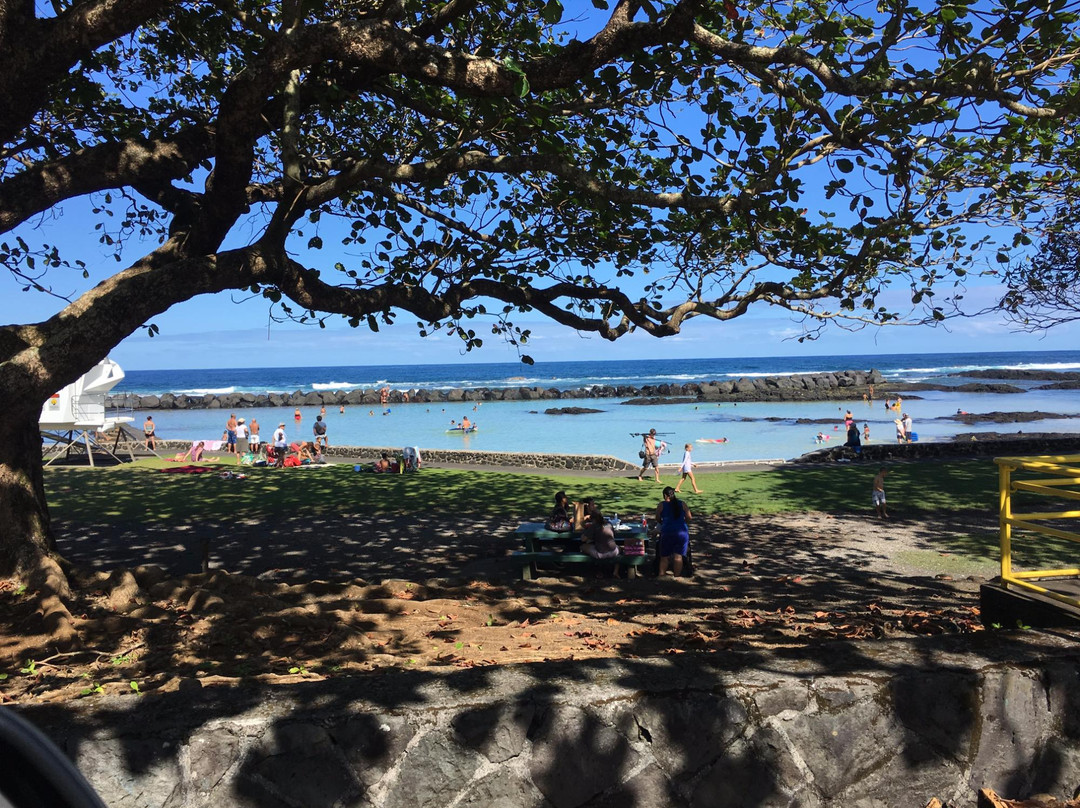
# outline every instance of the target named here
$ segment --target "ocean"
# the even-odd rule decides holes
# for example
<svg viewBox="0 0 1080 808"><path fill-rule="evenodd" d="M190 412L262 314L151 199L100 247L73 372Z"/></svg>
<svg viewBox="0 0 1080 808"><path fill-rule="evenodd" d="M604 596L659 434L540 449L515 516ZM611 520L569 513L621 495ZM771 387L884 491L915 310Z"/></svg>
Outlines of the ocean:
<svg viewBox="0 0 1080 808"><path fill-rule="evenodd" d="M679 463L685 443L691 443L695 463L703 465L734 461L790 459L820 447L814 440L819 431L842 443L842 417L846 408L871 429L871 442L893 441L893 417L880 400L869 406L859 398L851 401L626 406L616 399L394 405L385 415L382 407L328 408L329 437L332 444L358 446L418 446L424 448L611 455L635 462L641 439L634 434L656 428L669 446L662 462ZM1080 371L1080 351L1047 352L947 353L907 355L849 355L794 357L548 362L535 364L499 363L129 371L112 393L163 394L305 392L390 387L395 390L533 386L562 389L720 380L846 370L879 370L889 381L928 381L953 386L986 379L963 377L965 371L1003 369ZM960 431L1080 432L1080 419L1063 418L1018 424L963 425L951 417L960 409L971 413L1036 411L1080 417L1080 391L1035 390L1046 381L1008 382L1027 391L1021 394L967 394L949 391L923 391L906 398L905 409L912 417L921 440L943 440ZM170 439L219 439L228 414L219 410L153 411L159 437ZM291 438L309 438L318 407L304 407L299 430L286 408L244 409L236 414L260 421L264 439L284 420ZM465 416L479 425L471 435L447 434L446 427ZM583 415L545 415L546 408L573 405L602 411ZM836 419L832 425L797 422Z"/></svg>

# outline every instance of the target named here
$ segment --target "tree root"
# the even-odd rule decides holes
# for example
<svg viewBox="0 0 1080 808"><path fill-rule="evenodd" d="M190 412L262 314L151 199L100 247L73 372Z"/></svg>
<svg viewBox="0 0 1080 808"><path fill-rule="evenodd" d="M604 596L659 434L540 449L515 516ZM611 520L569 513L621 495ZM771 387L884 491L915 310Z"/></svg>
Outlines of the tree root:
<svg viewBox="0 0 1080 808"><path fill-rule="evenodd" d="M977 804L978 808L1080 808L1080 800L1075 799L1060 801L1050 795L1045 794L1035 795L1027 799L1011 800L1000 797L992 788L979 789Z"/></svg>
<svg viewBox="0 0 1080 808"><path fill-rule="evenodd" d="M1073 799L1061 801L1050 795L1046 794L1035 795L1027 799L1015 800L1006 799L1000 796L991 788L979 789L977 801L977 808L1080 808L1080 801L1075 794ZM925 808L945 808L944 802L937 798L933 798L926 804Z"/></svg>
<svg viewBox="0 0 1080 808"><path fill-rule="evenodd" d="M71 598L72 594L66 575L56 560L44 556L30 572L28 578L28 587L37 593L38 607L42 619L43 631L50 636L50 645L61 651L79 650L83 645L75 627L74 619L65 602Z"/></svg>

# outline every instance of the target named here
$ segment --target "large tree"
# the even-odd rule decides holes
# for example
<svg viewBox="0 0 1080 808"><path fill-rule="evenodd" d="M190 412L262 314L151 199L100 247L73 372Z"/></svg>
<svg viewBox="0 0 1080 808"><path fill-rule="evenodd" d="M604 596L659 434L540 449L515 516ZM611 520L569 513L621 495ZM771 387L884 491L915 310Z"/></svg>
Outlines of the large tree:
<svg viewBox="0 0 1080 808"><path fill-rule="evenodd" d="M913 313L879 295L891 285L902 290L916 317L943 318L948 306L935 289L956 283L978 263L985 235L1006 224L1022 237L1025 217L1037 215L1068 169L1077 109L1077 0L944 0L939 3L737 0L630 0L563 3L555 0L55 0L0 0L0 234L0 261L29 289L57 295L84 263L56 247L48 227L69 225L78 210L121 263L85 292L59 302L49 320L0 326L0 573L37 570L51 549L36 424L41 403L165 309L195 296L235 289L263 295L280 311L302 319L339 315L368 328L405 311L424 329L449 329L469 347L479 344L478 320L504 339L525 341L513 314L532 309L562 324L613 339L634 329L661 336L677 333L689 317L730 319L762 304L786 308L807 324L891 322Z"/></svg>

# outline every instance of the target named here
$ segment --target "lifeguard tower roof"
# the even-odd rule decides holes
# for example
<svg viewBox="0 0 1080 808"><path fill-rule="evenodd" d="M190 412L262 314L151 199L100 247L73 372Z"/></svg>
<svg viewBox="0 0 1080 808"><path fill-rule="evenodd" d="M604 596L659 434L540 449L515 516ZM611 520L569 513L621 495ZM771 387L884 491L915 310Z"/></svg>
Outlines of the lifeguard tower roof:
<svg viewBox="0 0 1080 808"><path fill-rule="evenodd" d="M77 380L50 397L43 407L39 420L39 426L42 430L55 431L77 430L82 431L107 429L121 421L131 421L131 417L111 418L106 415L105 401L107 393L126 376L117 363L106 358Z"/></svg>

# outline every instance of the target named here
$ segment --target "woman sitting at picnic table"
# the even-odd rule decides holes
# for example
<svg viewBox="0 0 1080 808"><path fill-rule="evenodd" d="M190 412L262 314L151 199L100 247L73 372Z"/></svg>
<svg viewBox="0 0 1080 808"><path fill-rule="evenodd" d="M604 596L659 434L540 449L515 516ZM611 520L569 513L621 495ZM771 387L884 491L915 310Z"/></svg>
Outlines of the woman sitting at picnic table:
<svg viewBox="0 0 1080 808"><path fill-rule="evenodd" d="M586 511L586 523L582 537L584 541L581 551L599 560L613 558L619 555L619 548L615 541L614 531L610 523L605 520L598 505L591 501Z"/></svg>
<svg viewBox="0 0 1080 808"><path fill-rule="evenodd" d="M663 501L657 505L656 518L660 525L659 566L659 574L662 578L666 574L670 563L674 577L682 574L684 560L689 548L688 522L691 518L691 513L687 505L676 497L675 490L669 485L663 491Z"/></svg>
<svg viewBox="0 0 1080 808"><path fill-rule="evenodd" d="M555 494L554 502L554 506L549 516L544 525L546 529L557 532L569 532L573 530L573 525L569 515L568 510L571 504L565 492L560 491Z"/></svg>

